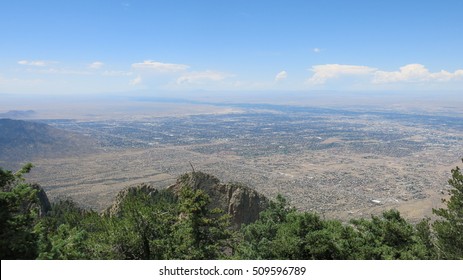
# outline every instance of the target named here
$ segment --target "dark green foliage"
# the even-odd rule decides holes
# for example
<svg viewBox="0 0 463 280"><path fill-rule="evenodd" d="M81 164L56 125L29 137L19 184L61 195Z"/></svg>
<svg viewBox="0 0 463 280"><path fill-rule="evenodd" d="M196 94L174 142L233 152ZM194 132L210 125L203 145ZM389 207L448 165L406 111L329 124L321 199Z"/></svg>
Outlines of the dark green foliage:
<svg viewBox="0 0 463 280"><path fill-rule="evenodd" d="M135 188L120 202L120 207L117 215L100 215L94 212L81 209L71 201L65 200L55 203L49 215L42 221L41 236L41 246L42 252L39 258L52 259L162 259L170 252L169 239L172 234L172 226L177 216L176 200L170 192L163 191L147 194Z"/></svg>
<svg viewBox="0 0 463 280"><path fill-rule="evenodd" d="M158 191L148 194L142 192L130 193L122 202L119 214L111 217L107 216L103 217L107 225L107 229L104 234L107 238L113 257L119 259L165 259L170 253L170 248L172 232L172 228L178 216L176 201L172 194L166 191Z"/></svg>
<svg viewBox="0 0 463 280"><path fill-rule="evenodd" d="M0 168L0 259L34 259L37 255L37 250L36 235L33 230L35 224L38 217L38 204L37 191L24 182L22 175L29 172L32 167L31 163L26 165L14 175L11 171L6 171Z"/></svg>
<svg viewBox="0 0 463 280"><path fill-rule="evenodd" d="M224 215L215 210L208 210L209 198L203 191L184 187L178 199L172 192L166 190L146 192L146 188L131 188L120 202L117 213L113 214L99 215L91 211L84 211L68 200L61 201L55 204L47 217L43 219L37 229L40 234L40 253L39 258L48 259L216 259L222 256L230 234L228 227L228 215Z"/></svg>
<svg viewBox="0 0 463 280"><path fill-rule="evenodd" d="M76 227L72 227L68 224L61 224L52 235L51 234L45 238L41 236L39 245L40 253L37 259L66 260L87 259L91 258L90 250L88 240L88 233L83 229Z"/></svg>
<svg viewBox="0 0 463 280"><path fill-rule="evenodd" d="M14 175L11 171L7 170L3 170L0 166L0 186L2 191L6 191L10 190L10 187L11 185L15 180L16 179Z"/></svg>
<svg viewBox="0 0 463 280"><path fill-rule="evenodd" d="M429 252L425 243L415 227L403 219L397 210L390 210L383 213L382 217L373 216L371 220L362 219L351 221L362 241L359 244L358 250L363 259L427 259L432 256L432 252Z"/></svg>
<svg viewBox="0 0 463 280"><path fill-rule="evenodd" d="M0 255L2 259L215 259L227 258L238 259L312 259L316 260L375 259L463 259L463 175L458 167L452 170L450 198L444 201L447 207L433 211L440 219L431 224L428 218L415 225L410 224L395 210L386 211L380 216L373 216L368 219L358 219L345 223L335 220L323 219L315 213L300 212L290 206L282 196L278 195L261 214L256 222L244 226L239 230L233 229L229 222L230 217L217 209L211 209L211 199L205 192L186 179L177 195L168 190L157 190L145 185L129 189L121 196L116 208L103 214L81 208L71 200L61 200L52 204L45 216L40 216L40 202L37 195L39 190L24 181L23 175L31 170L32 165L28 164L16 173L0 169Z"/></svg>
<svg viewBox="0 0 463 280"><path fill-rule="evenodd" d="M93 258L93 248L89 241L89 234L87 229L92 230L88 225L88 221L93 220L100 224L100 216L94 212L81 209L74 201L67 199L56 201L52 204L51 209L40 221L35 227L35 231L38 235L39 259L59 259L63 260L72 259L89 259Z"/></svg>
<svg viewBox="0 0 463 280"><path fill-rule="evenodd" d="M262 217L256 222L242 228L243 239L237 251L237 258L254 259L320 259L324 260L363 259L427 259L433 257L432 243L426 238L430 238L424 225L420 225L420 231L403 219L398 211L392 210L383 213L382 217L373 217L369 220L364 219L351 221L353 223L344 225L340 222L335 220L325 220L313 213L300 213L286 206L284 200L278 198L277 202L273 202L270 208L262 213Z"/></svg>
<svg viewBox="0 0 463 280"><path fill-rule="evenodd" d="M209 209L210 199L208 195L203 191L199 189L193 189L188 186L182 186L179 197L179 209L180 213L178 222L174 225L174 249L172 258L191 259L216 259L224 255L224 249L229 246L227 241L232 236L228 228L230 224L228 215L224 215L220 209Z"/></svg>
<svg viewBox="0 0 463 280"><path fill-rule="evenodd" d="M437 249L435 245L433 244L435 243L434 239L434 235L432 231L430 222L430 218L425 218L427 219L424 219L415 226L416 230L416 234L419 239L421 243L425 248L425 250L427 253L427 259L437 259L438 257Z"/></svg>
<svg viewBox="0 0 463 280"><path fill-rule="evenodd" d="M237 252L238 258L249 259L271 259L278 258L277 253L273 251L275 249L271 244L276 237L281 224L285 222L289 213L292 213L296 211L294 208L290 208L285 198L280 195L278 195L275 201L271 201L268 208L260 214L260 218L256 222L242 227L241 231L243 240L237 247Z"/></svg>
<svg viewBox="0 0 463 280"><path fill-rule="evenodd" d="M446 259L463 259L463 175L459 167L454 168L456 169L452 169L452 177L448 182L452 188L449 192L450 198L447 200L443 200L447 208L433 209L434 214L441 218L435 222L434 221L433 228L436 233L440 257Z"/></svg>
<svg viewBox="0 0 463 280"><path fill-rule="evenodd" d="M27 173L29 173L33 166L31 163L26 163L20 170L13 174L13 172L8 170L5 170L0 167L0 189L3 191L9 191L15 186L20 183L25 181L24 180L23 175Z"/></svg>
<svg viewBox="0 0 463 280"><path fill-rule="evenodd" d="M51 209L48 213L47 218L47 222L53 223L53 228L57 228L60 224L68 224L73 227L81 225L83 217L87 211L81 208L73 201L69 199L61 199L56 202L52 203Z"/></svg>
<svg viewBox="0 0 463 280"><path fill-rule="evenodd" d="M270 203L270 207L261 214L261 218L256 222L242 228L243 241L237 250L238 258L253 259L345 259L354 258L355 240L357 236L352 227L342 225L339 221L323 220L317 214L311 213L304 213L298 212L293 208L288 207L286 200L279 196L276 201Z"/></svg>

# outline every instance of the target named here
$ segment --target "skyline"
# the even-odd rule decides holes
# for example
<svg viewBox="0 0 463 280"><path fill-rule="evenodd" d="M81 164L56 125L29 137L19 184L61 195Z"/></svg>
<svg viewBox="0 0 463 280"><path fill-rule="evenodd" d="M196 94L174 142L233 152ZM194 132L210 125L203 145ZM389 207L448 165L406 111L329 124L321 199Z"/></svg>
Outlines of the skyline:
<svg viewBox="0 0 463 280"><path fill-rule="evenodd" d="M461 16L463 1L385 1L291 1L287 2L263 1L234 1L222 3L215 1L108 1L80 1L71 3L60 1L17 1L1 4L0 23L3 28L0 46L0 93L13 94L93 94L142 90L151 92L205 90L215 91L292 90L402 91L411 90L461 90L463 86L463 20Z"/></svg>

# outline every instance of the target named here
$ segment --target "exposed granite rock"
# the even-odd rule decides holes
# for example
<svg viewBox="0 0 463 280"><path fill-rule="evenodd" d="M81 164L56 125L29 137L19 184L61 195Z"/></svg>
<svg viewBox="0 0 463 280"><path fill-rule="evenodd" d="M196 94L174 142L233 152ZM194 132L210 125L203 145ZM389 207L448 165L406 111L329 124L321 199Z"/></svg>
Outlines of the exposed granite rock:
<svg viewBox="0 0 463 280"><path fill-rule="evenodd" d="M51 205L46 193L42 187L40 185L36 184L32 184L31 187L36 190L37 190L38 208L38 213L40 217L41 217L45 216L47 212L51 210Z"/></svg>
<svg viewBox="0 0 463 280"><path fill-rule="evenodd" d="M126 188L120 191L116 197L116 198L113 204L102 213L105 215L116 216L120 213L121 204L128 195L134 195L142 193L145 194L150 195L154 195L159 191L153 187L146 184L142 184L135 187L132 187Z"/></svg>
<svg viewBox="0 0 463 280"><path fill-rule="evenodd" d="M178 194L183 186L188 186L194 189L200 189L210 196L211 199L210 208L218 208L229 214L231 217L232 226L238 227L242 224L248 224L256 221L259 217L260 212L264 210L268 205L268 199L254 190L248 187L238 183L234 183L222 184L216 177L200 172L191 172L181 176L174 185L169 186L168 189Z"/></svg>
<svg viewBox="0 0 463 280"><path fill-rule="evenodd" d="M231 222L233 227L239 227L243 224L248 224L257 220L261 211L265 210L268 205L268 199L254 190L239 183L234 183L222 184L216 177L200 172L193 172L182 175L178 178L176 183L168 187L167 190L173 192L174 195L178 196L182 187L187 186L193 189L200 189L210 196L210 209L218 208L231 216ZM112 206L105 210L103 214L112 216L117 215L120 211L121 203L129 194L134 195L141 193L149 195L156 195L160 190L145 184L134 187L127 188L119 192Z"/></svg>

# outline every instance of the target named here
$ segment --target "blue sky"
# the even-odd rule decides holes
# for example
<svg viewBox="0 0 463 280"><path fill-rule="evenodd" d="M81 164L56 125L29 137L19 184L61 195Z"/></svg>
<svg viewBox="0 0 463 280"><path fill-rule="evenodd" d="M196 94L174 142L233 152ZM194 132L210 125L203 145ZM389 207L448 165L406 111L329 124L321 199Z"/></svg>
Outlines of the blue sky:
<svg viewBox="0 0 463 280"><path fill-rule="evenodd" d="M215 91L286 90L463 90L463 0L405 1L337 1L333 0L315 1L240 1L181 1L171 0L155 1L127 0L85 1L26 1L17 0L0 2L0 93L29 94L89 94L140 90L156 91L202 89Z"/></svg>

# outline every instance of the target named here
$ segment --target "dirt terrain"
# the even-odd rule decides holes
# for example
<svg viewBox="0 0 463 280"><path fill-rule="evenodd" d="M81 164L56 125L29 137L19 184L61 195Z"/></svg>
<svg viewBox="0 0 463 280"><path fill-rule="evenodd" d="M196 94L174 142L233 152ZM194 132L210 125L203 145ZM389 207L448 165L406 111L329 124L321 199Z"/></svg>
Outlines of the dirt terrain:
<svg viewBox="0 0 463 280"><path fill-rule="evenodd" d="M172 184L179 175L191 171L191 163L195 169L212 174L224 182L235 181L244 183L271 198L280 193L287 197L293 206L305 211L316 211L327 217L334 217L346 220L357 217L367 217L391 208L399 209L408 219L416 221L426 216L431 216L432 208L439 207L441 198L445 196L451 169L458 165L463 154L463 130L459 119L443 117L439 119L432 116L374 113L354 113L347 111L305 110L283 107L270 110L241 108L229 113L187 116L144 118L140 120L96 121L47 121L50 125L75 132L83 133L98 140L101 145L100 152L74 157L39 159L33 163L37 166L29 177L44 186L52 198L69 197L88 207L101 210L107 207L122 188L147 182L162 189Z"/></svg>

